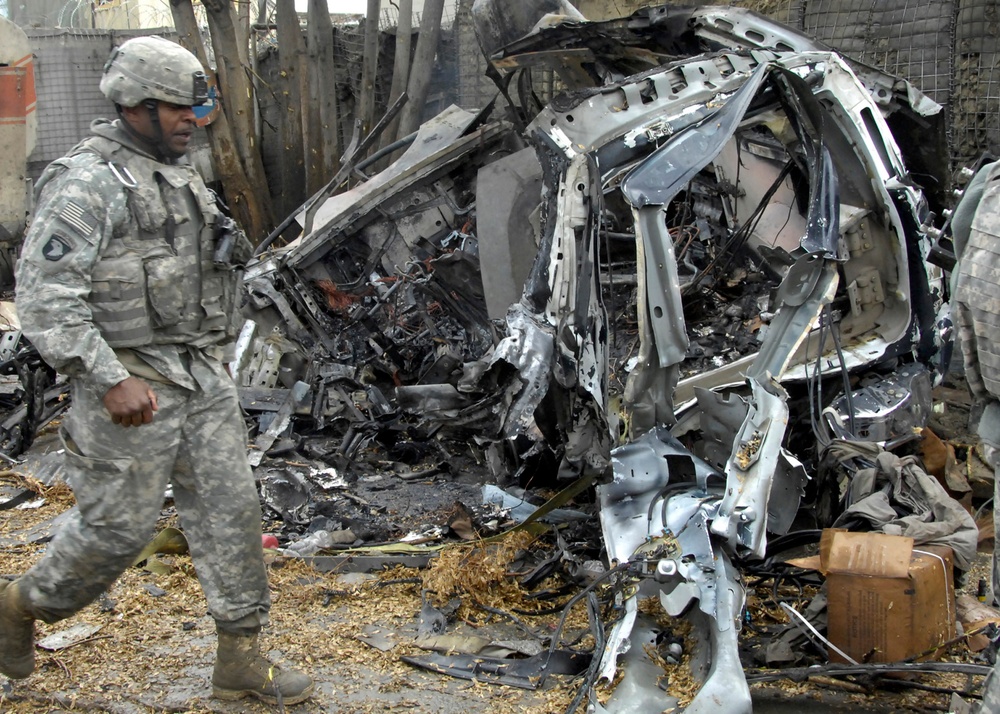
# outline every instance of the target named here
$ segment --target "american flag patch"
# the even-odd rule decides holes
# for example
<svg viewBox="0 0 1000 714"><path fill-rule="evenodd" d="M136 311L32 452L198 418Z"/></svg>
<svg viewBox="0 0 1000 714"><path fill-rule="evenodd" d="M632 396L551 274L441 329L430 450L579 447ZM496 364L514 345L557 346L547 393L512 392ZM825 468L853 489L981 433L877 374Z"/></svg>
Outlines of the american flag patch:
<svg viewBox="0 0 1000 714"><path fill-rule="evenodd" d="M94 231L97 226L97 221L93 216L74 202L68 201L60 214L60 218L82 235L86 237Z"/></svg>

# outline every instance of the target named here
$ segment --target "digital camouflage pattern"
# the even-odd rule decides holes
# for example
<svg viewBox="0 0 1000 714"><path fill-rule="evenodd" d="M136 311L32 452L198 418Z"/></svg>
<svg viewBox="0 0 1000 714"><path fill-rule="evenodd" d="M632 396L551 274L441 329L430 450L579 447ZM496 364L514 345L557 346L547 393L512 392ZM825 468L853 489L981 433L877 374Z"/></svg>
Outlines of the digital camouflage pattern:
<svg viewBox="0 0 1000 714"><path fill-rule="evenodd" d="M246 453L244 430L234 384L220 363L198 362L191 368L202 386L194 391L167 384L155 384L159 408L150 424L128 429L112 423L103 410L101 394L84 382L73 380L71 408L63 426L66 477L74 491L79 509L60 529L41 560L19 580L36 616L48 623L70 616L96 598L129 566L150 538L169 482L198 576L208 601L209 612L226 628L226 623L252 631L265 624L270 602L261 543L261 511Z"/></svg>
<svg viewBox="0 0 1000 714"><path fill-rule="evenodd" d="M964 360L966 377L975 403L974 413L981 414L976 425L988 460L994 469L994 529L1000 531L1000 448L1000 161L981 169L975 180L977 196L980 184L982 193L975 210L967 236L955 234L959 261L953 280L955 313ZM978 711L984 713L1000 712L1000 659L985 684L983 701ZM992 572L992 591L995 605L1000 593L1000 549L994 547ZM959 208L967 211L970 207L960 204Z"/></svg>
<svg viewBox="0 0 1000 714"><path fill-rule="evenodd" d="M235 387L222 366L235 331L237 273L214 267L212 230L219 215L200 176L184 162L164 164L142 151L116 123L94 122L94 135L48 168L39 181L39 203L17 267L17 305L23 332L51 365L72 378L72 407L64 425L65 471L80 506L37 563L19 581L37 617L50 622L71 615L98 596L127 566L150 538L169 482L210 611L224 629L250 633L266 622L270 602L261 546L260 506L246 454L246 436ZM151 423L130 429L113 424L101 400L108 390L132 374L148 381L156 393L159 407Z"/></svg>
<svg viewBox="0 0 1000 714"><path fill-rule="evenodd" d="M979 400L1000 398L1000 162L996 162L985 169L982 197L973 218L967 242L962 251L955 281L955 300L960 308L958 315L961 341L966 364L966 374L973 397Z"/></svg>
<svg viewBox="0 0 1000 714"><path fill-rule="evenodd" d="M954 304L967 381L976 405L976 413L982 413L977 426L981 438L991 452L1000 446L1000 329L1000 161L981 169L983 175L976 177L982 193L972 218L968 236L956 236L959 262L954 279ZM995 550L992 583L994 599L1000 594L1000 552ZM1000 504L1000 479L995 479L995 502ZM1000 509L994 509L995 526L1000 529ZM1000 464L993 464L996 473L1000 476Z"/></svg>
<svg viewBox="0 0 1000 714"><path fill-rule="evenodd" d="M207 83L203 68L197 58L179 44L158 36L144 36L131 39L114 49L106 64L100 87L103 94L114 103L129 107L136 106L148 98L186 106L204 104L208 98Z"/></svg>
<svg viewBox="0 0 1000 714"><path fill-rule="evenodd" d="M129 375L115 354L114 347L133 347L168 380L193 389L194 383L181 364L176 350L159 347L166 344L189 345L226 359L240 322L235 307L238 285L237 272L214 268L212 231L219 216L209 192L195 170L186 164L164 165L141 153L124 131L114 124L99 120L91 127L96 135L47 168L39 180L39 203L17 267L19 315L32 327L31 339L52 366L71 377L88 380L106 391ZM246 259L251 247L240 234L236 260ZM122 185L126 176L136 184Z"/></svg>
<svg viewBox="0 0 1000 714"><path fill-rule="evenodd" d="M988 676L984 683L984 687L983 698L979 708L974 710L979 714L997 714L1000 710L1000 658L999 656L993 670Z"/></svg>

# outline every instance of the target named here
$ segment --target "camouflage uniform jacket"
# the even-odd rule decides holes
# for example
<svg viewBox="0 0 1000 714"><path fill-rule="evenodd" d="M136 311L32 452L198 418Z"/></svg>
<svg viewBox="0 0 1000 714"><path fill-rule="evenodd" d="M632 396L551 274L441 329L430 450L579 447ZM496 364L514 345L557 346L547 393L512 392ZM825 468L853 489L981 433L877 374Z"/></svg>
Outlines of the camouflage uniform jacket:
<svg viewBox="0 0 1000 714"><path fill-rule="evenodd" d="M192 359L225 359L236 330L238 272L218 269L213 264L213 228L221 215L198 172L186 162L164 163L153 157L116 123L98 119L92 126L93 135L48 167L38 181L38 207L27 236L17 268L17 305L24 332L52 366L71 377L87 380L103 393L132 374L193 389L197 385L189 366Z"/></svg>
<svg viewBox="0 0 1000 714"><path fill-rule="evenodd" d="M985 168L982 195L974 215L966 244L960 247L960 260L954 282L962 346L966 364L966 375L973 397L979 401L1000 398L1000 161Z"/></svg>

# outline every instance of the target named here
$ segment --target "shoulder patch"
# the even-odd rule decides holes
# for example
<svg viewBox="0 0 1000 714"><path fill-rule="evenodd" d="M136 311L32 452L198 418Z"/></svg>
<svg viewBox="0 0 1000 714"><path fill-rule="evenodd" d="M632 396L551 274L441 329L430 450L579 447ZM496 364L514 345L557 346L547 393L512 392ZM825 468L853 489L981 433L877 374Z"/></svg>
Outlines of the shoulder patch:
<svg viewBox="0 0 1000 714"><path fill-rule="evenodd" d="M42 254L45 259L52 262L57 262L74 250L75 246L71 239L58 233L53 233L42 248Z"/></svg>
<svg viewBox="0 0 1000 714"><path fill-rule="evenodd" d="M83 236L87 237L91 235L98 225L97 219L92 215L73 201L68 201L60 212L59 217Z"/></svg>

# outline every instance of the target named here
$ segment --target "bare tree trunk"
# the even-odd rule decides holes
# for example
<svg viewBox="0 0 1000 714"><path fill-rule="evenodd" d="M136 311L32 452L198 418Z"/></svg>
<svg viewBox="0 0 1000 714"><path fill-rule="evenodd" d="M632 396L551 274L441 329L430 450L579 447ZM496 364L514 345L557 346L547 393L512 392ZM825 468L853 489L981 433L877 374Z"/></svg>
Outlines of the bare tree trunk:
<svg viewBox="0 0 1000 714"><path fill-rule="evenodd" d="M302 58L303 54L302 37L293 0L276 0L276 15L281 83L276 87L281 111L280 131L284 152L282 159L282 195L283 213L288 213L305 200L304 149L303 135Z"/></svg>
<svg viewBox="0 0 1000 714"><path fill-rule="evenodd" d="M412 0L400 0L399 4L393 73L388 103L390 107L407 88L411 58L412 22ZM380 147L384 148L400 137L397 134L401 115L397 115L387 127L380 143Z"/></svg>
<svg viewBox="0 0 1000 714"><path fill-rule="evenodd" d="M250 30L251 0L236 0L237 23L238 33L237 39L240 45L249 51L253 51L250 45L250 40L251 34ZM245 64L249 56L244 54L241 59Z"/></svg>
<svg viewBox="0 0 1000 714"><path fill-rule="evenodd" d="M253 130L252 92L241 58L245 55L245 48L241 49L238 43L231 5L228 0L203 0L218 68L220 87L238 152L251 185L257 188L259 210L254 212L254 221L244 227L252 241L259 241L267 236L274 224L272 203L260 154ZM191 0L171 0L172 8L191 4Z"/></svg>
<svg viewBox="0 0 1000 714"><path fill-rule="evenodd" d="M250 80L254 98L253 107L254 113L253 118L254 138L258 143L262 141L262 133L263 124L259 98L261 94L261 81L259 73L259 54L257 50L258 33L262 31L262 27L268 23L267 6L267 0L256 0L256 15L255 26L249 40L251 78Z"/></svg>
<svg viewBox="0 0 1000 714"><path fill-rule="evenodd" d="M239 159L240 155L228 117L228 108L224 105L217 118L206 130L211 144L216 171L225 191L226 197L235 219L255 244L269 234L271 224L270 213L270 197L265 184L256 184L249 179L243 163ZM197 56L203 66L208 67L206 52L203 46L190 0L171 0L171 11L181 44ZM265 186L264 190L259 190L256 186Z"/></svg>
<svg viewBox="0 0 1000 714"><path fill-rule="evenodd" d="M403 137L415 131L419 125L429 89L434 63L440 37L444 0L426 0L422 14L416 51L413 63L413 70L410 74L407 90L408 100L401 113L398 136Z"/></svg>
<svg viewBox="0 0 1000 714"><path fill-rule="evenodd" d="M332 24L326 0L309 0L308 21L309 92L310 101L308 141L306 149L307 173L307 195L314 195L339 169L340 148L338 134L339 121L335 80L335 62Z"/></svg>
<svg viewBox="0 0 1000 714"><path fill-rule="evenodd" d="M368 0L365 24L364 50L361 85L361 94L355 117L361 121L361 132L362 136L366 135L374 125L375 101L375 81L377 72L378 52L378 26L380 7L380 0Z"/></svg>

